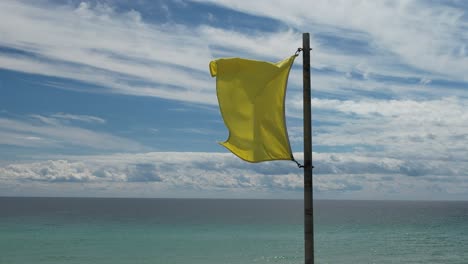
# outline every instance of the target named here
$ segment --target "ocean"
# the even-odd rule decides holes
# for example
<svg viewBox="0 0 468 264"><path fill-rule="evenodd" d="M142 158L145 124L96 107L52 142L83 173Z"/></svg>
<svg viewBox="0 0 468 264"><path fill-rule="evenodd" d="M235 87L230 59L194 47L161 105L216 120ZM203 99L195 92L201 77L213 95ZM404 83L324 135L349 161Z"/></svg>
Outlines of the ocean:
<svg viewBox="0 0 468 264"><path fill-rule="evenodd" d="M303 263L303 203L299 200L160 199L88 198L18 198L0 197L0 264L7 264L76 264L125 264L149 263L155 264L290 263ZM402 201L353 201L319 200L314 202L315 226L315 259L317 263L468 263L468 202Z"/></svg>

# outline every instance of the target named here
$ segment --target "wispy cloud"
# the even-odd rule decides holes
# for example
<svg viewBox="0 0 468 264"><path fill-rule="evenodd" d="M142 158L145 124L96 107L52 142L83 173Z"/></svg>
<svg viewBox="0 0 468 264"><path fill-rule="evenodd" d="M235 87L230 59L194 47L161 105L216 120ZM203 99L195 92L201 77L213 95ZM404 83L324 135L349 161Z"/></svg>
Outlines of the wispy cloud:
<svg viewBox="0 0 468 264"><path fill-rule="evenodd" d="M247 56L259 59L278 60L293 53L300 43L300 32L294 28L310 28L314 48L313 57L313 66L318 69L333 69L338 75L328 75L318 72L314 75L314 83L324 91L339 88L340 92L351 87L355 90L388 90L400 96L417 92L413 88L422 89L415 85L405 90L388 82L376 81L377 76L424 79L420 85L430 84L427 80L440 79L466 81L468 58L464 52L466 39L464 32L468 22L462 17L463 11L449 6L435 5L427 6L424 2L412 1L396 2L392 4L348 1L316 1L303 8L289 8L296 3L269 2L261 1L239 3L230 1L216 1L216 4L251 14L271 17L285 23L286 28L275 32L252 31L247 33L202 24L191 28L173 23L153 24L143 20L138 11L117 12L111 5L82 3L78 5L29 4L15 1L3 1L0 5L4 22L0 27L1 36L0 46L9 47L18 52L0 52L0 67L20 71L73 79L102 87L101 92L119 93L143 96L153 96L177 100L215 104L214 85L207 73L207 64L210 59L221 56ZM299 78L289 78L294 86L300 86L300 70L293 70L292 74ZM365 80L348 80L352 73L359 73ZM55 87L69 88L67 83ZM364 52L352 52L361 47ZM348 46L339 47L342 41ZM80 88L87 91L94 88ZM40 38L39 33L48 37ZM99 41L94 40L99 34Z"/></svg>
<svg viewBox="0 0 468 264"><path fill-rule="evenodd" d="M143 23L138 12L117 13L113 8L107 5L90 5L82 2L79 6L29 5L23 2L5 1L0 4L3 20L7 22L0 26L2 34L0 45L16 49L21 52L13 53L0 53L0 67L14 70L73 79L109 88L114 92L138 95L158 96L171 99L188 98L194 102L210 96L201 91L210 87L208 75L201 75L192 71L207 68L205 60L211 56L205 45L201 45L195 33L183 27L157 26ZM48 35L45 39L39 35ZM99 41L94 40L99 34ZM12 29L14 23L16 30Z"/></svg>
<svg viewBox="0 0 468 264"><path fill-rule="evenodd" d="M0 144L17 146L38 147L64 148L68 146L77 146L86 147L92 149L103 150L126 151L131 151L144 150L143 146L135 141L103 132L98 132L69 123L68 120L90 122L103 122L104 120L97 117L90 116L72 115L61 113L49 116L37 115L30 115L30 118L15 119L7 118L0 118Z"/></svg>
<svg viewBox="0 0 468 264"><path fill-rule="evenodd" d="M216 134L220 132L210 129L192 128L179 128L181 129L176 129L176 131L181 132L187 134L198 134L203 135Z"/></svg>
<svg viewBox="0 0 468 264"><path fill-rule="evenodd" d="M159 25L147 23L142 20L138 12L133 10L119 14L112 6L100 4L94 5L82 3L77 6L69 5L58 6L50 4L40 5L31 5L24 2L5 1L0 4L3 20L7 22L0 25L1 38L0 46L7 47L13 52L0 52L0 67L18 71L72 79L106 88L100 91L143 96L151 96L186 101L212 104L216 102L213 83L206 66L213 55L228 55L222 50L229 49L233 50L232 54L252 54L256 52L261 56L278 58L278 48L285 51L286 56L295 50L297 41L292 31L272 33L248 37L238 32L221 30L204 25L193 28L175 24L165 24ZM261 48L256 44L262 40L274 45ZM37 34L48 35L47 39L42 37ZM54 87L66 86L55 83ZM94 40L99 34L99 41ZM226 38L233 38L229 43ZM282 39L282 44L276 41Z"/></svg>
<svg viewBox="0 0 468 264"><path fill-rule="evenodd" d="M314 46L317 51L314 63L329 65L333 67L352 67L356 65L366 66L370 71L384 72L389 69L394 74L398 72L403 73L410 69L400 67L405 65L437 75L445 76L449 78L467 81L466 76L468 61L465 50L467 38L466 31L468 24L464 10L442 2L436 3L428 1L394 1L390 2L346 1L341 0L304 2L300 1L251 1L241 2L228 0L218 1L201 1L223 6L246 13L273 18L298 28L304 28L311 31L318 38L322 35L330 35L342 40L364 40L361 45L367 45L366 51L370 54L348 54L349 48L333 50L337 44L317 41ZM345 55L350 56L346 60Z"/></svg>
<svg viewBox="0 0 468 264"><path fill-rule="evenodd" d="M45 116L46 115L31 114L30 117L39 121L44 124L58 126L58 125L74 123L86 123L105 124L106 120L102 118L94 116L86 115L78 115L66 113L55 113Z"/></svg>
<svg viewBox="0 0 468 264"><path fill-rule="evenodd" d="M51 117L62 120L77 121L79 121L87 123L97 123L102 124L106 123L106 120L99 117L86 115L76 115L64 113L57 113L52 115L51 116Z"/></svg>

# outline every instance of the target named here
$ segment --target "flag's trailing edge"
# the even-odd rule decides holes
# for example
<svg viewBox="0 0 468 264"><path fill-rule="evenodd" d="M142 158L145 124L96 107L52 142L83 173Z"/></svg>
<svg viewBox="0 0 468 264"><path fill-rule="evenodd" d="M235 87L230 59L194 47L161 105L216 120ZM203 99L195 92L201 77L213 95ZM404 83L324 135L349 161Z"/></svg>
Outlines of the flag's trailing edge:
<svg viewBox="0 0 468 264"><path fill-rule="evenodd" d="M249 162L259 162L273 160L294 160L285 123L285 97L289 73L296 56L294 55L277 63L235 58L224 58L211 61L209 65L211 76L216 78L216 87L219 106L225 124L229 131L229 138L220 144L242 159Z"/></svg>

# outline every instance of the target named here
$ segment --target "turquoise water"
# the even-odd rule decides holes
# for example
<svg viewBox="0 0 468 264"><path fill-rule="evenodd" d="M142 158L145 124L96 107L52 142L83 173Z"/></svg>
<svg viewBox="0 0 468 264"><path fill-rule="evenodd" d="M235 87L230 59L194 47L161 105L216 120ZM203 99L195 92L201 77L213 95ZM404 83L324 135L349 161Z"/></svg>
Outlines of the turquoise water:
<svg viewBox="0 0 468 264"><path fill-rule="evenodd" d="M176 263L303 263L303 235L302 202L283 200L196 200L174 199L105 199L83 198L0 198L0 263L10 264L25 263ZM367 201L316 201L315 206L315 223L316 263L468 263L468 202L389 202Z"/></svg>

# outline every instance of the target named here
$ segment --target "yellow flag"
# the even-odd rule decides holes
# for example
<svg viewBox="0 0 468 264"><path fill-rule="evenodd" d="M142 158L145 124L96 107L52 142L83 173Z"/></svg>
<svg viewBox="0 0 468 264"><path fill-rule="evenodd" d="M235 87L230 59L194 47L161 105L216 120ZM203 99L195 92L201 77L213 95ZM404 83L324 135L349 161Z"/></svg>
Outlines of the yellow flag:
<svg viewBox="0 0 468 264"><path fill-rule="evenodd" d="M216 86L219 105L224 122L229 131L229 136L227 140L220 144L245 161L254 162L273 160L293 160L291 149L285 123L285 94L290 69L296 56L292 56L277 63L273 63L237 58L218 59L210 62L210 70L212 77L216 77Z"/></svg>

